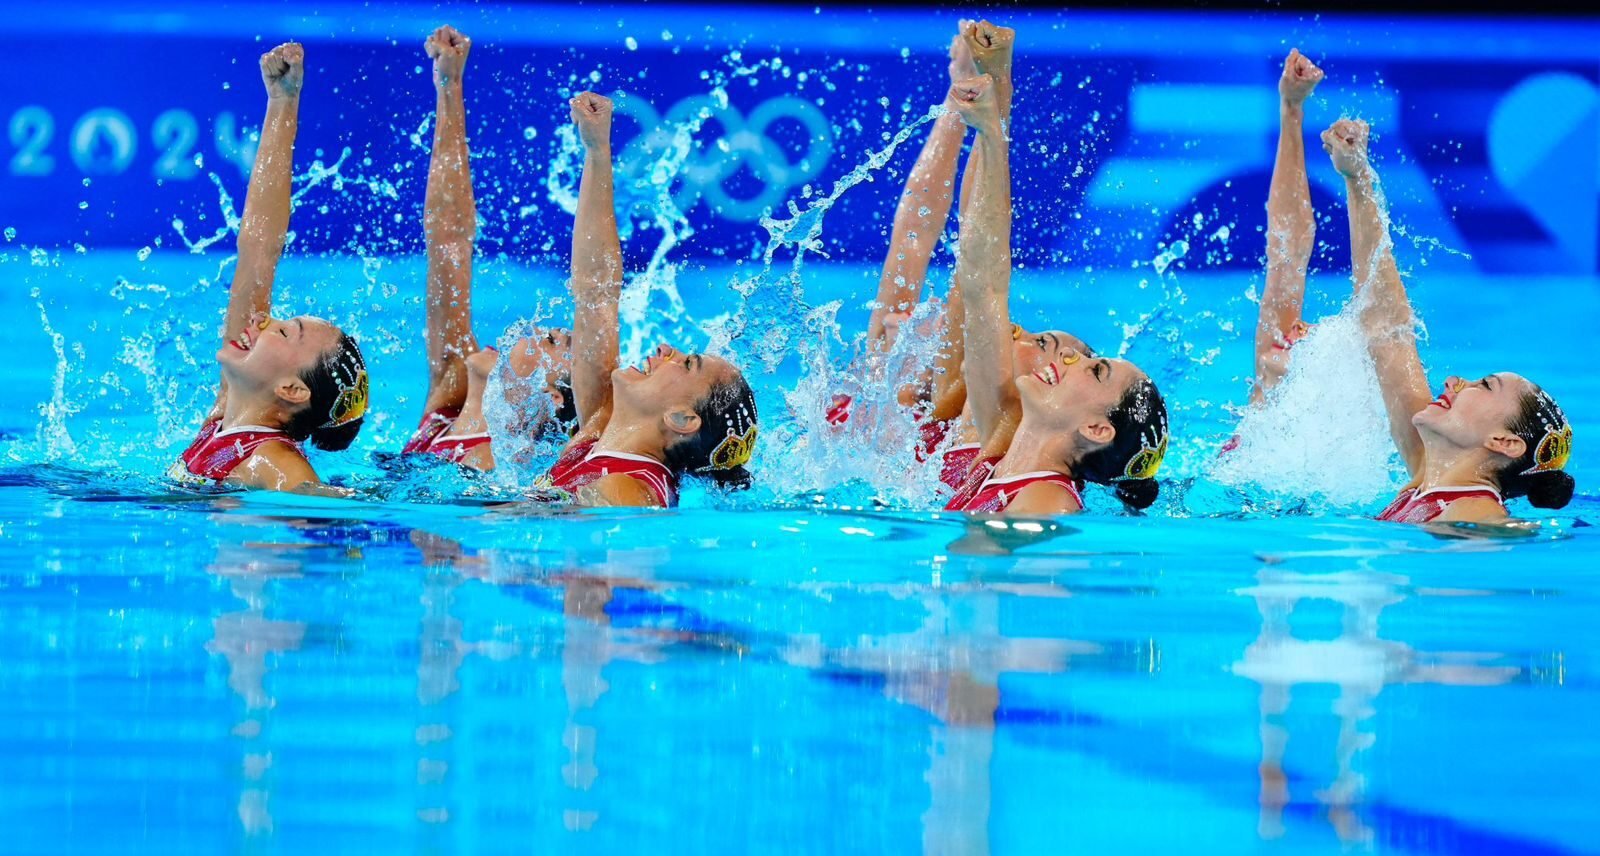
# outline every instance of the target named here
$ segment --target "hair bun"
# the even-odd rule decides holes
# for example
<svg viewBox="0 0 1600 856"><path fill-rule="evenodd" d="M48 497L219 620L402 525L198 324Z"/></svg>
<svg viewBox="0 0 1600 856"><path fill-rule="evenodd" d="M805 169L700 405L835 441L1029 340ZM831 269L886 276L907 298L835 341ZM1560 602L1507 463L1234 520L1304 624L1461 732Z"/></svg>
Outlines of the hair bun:
<svg viewBox="0 0 1600 856"><path fill-rule="evenodd" d="M750 488L753 484L753 476L745 466L737 466L730 468L708 468L695 473L708 480L719 488L727 490L741 490Z"/></svg>
<svg viewBox="0 0 1600 856"><path fill-rule="evenodd" d="M312 445L321 450L333 452L345 450L354 442L360 431L364 418L357 419L337 425L318 428L312 431L309 439Z"/></svg>
<svg viewBox="0 0 1600 856"><path fill-rule="evenodd" d="M1575 491L1575 479L1562 469L1532 473L1525 476L1526 493L1528 501L1537 508L1558 509L1565 507L1571 500Z"/></svg>
<svg viewBox="0 0 1600 856"><path fill-rule="evenodd" d="M1131 509L1140 510L1147 508L1153 504L1159 495L1159 483L1154 479L1127 479L1114 482L1114 491L1119 500Z"/></svg>

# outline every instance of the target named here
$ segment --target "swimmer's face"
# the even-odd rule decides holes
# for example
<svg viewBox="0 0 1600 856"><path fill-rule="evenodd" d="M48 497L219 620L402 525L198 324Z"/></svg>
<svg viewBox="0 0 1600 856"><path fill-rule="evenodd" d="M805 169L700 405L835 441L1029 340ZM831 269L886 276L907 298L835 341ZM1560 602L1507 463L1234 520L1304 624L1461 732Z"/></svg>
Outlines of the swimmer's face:
<svg viewBox="0 0 1600 856"><path fill-rule="evenodd" d="M1506 433L1508 427L1518 415L1523 397L1533 391L1532 384L1517 374L1506 372L1486 376L1474 382L1453 376L1447 378L1439 396L1412 417L1412 424L1421 432L1441 438L1460 448L1473 448L1486 444L1492 438Z"/></svg>
<svg viewBox="0 0 1600 856"><path fill-rule="evenodd" d="M549 396L552 406L548 411L541 407L531 414L534 424L522 426L519 430L537 431L549 419L551 413L559 412L565 403L561 385L571 375L571 331L559 328L537 328L533 335L517 339L508 349L503 363L498 352L491 348L482 349L467 357L469 372L477 381L485 381L498 363L504 366L502 378L504 398L516 413L524 413L526 403L537 393Z"/></svg>
<svg viewBox="0 0 1600 856"><path fill-rule="evenodd" d="M253 313L238 337L224 344L216 356L229 383L248 387L275 388L290 380L297 382L301 374L311 369L324 353L337 346L341 334L338 328L324 320L309 316L301 316L285 320L277 319L262 313Z"/></svg>
<svg viewBox="0 0 1600 856"><path fill-rule="evenodd" d="M612 375L614 393L619 404L638 414L692 413L695 404L705 398L716 384L729 381L738 374L737 369L721 358L703 354L684 354L669 345L663 344L639 366L616 369Z"/></svg>
<svg viewBox="0 0 1600 856"><path fill-rule="evenodd" d="M1015 374L1019 376L1034 374L1067 350L1093 358L1094 352L1085 342L1070 333L1054 330L1039 332L1028 332L1019 325L1013 325L1013 363Z"/></svg>
<svg viewBox="0 0 1600 856"><path fill-rule="evenodd" d="M1025 417L1052 431L1073 432L1084 438L1084 445L1092 447L1108 444L1115 433L1106 415L1123 400L1130 386L1147 376L1130 361L1088 356L1070 347L1062 347L1053 352L1053 359L1031 374L1018 376L1017 384Z"/></svg>

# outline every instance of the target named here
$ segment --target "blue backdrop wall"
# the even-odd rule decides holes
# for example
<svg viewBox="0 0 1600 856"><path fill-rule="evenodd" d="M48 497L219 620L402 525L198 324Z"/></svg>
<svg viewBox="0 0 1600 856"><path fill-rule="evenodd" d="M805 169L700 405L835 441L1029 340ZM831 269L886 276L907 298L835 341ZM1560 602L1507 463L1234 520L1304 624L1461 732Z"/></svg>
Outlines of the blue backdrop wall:
<svg viewBox="0 0 1600 856"><path fill-rule="evenodd" d="M568 94L581 87L624 93L620 156L636 172L661 156L674 128L705 108L712 113L671 190L696 231L678 251L695 258L747 258L766 243L759 215L814 188L823 191L941 98L955 11L653 7L645 9L481 4L465 8L396 4L165 3L155 12L120 3L57 3L10 11L3 22L11 68L27 70L0 92L0 223L15 242L56 247L178 247L222 233L242 194L264 100L254 58L271 43L304 41L309 59L299 160L302 172L338 167L304 194L294 223L298 251L409 252L420 248L420 212L432 95L421 39L437 23L453 22L474 37L468 103L485 250L535 262L563 260L569 219L552 200L551 171ZM1600 21L1391 19L1241 13L1151 14L1036 11L1002 15L1020 30L1016 140L1020 249L1023 262L1117 267L1152 258L1166 239L1258 230L1276 129L1275 80L1287 47L1299 46L1330 74L1308 119L1320 126L1347 112L1372 120L1395 217L1413 237L1439 243L1429 262L1487 272L1595 273L1600 229ZM829 217L823 248L836 259L877 258L913 141L876 178L849 191ZM1331 169L1314 149L1310 159L1320 212L1340 219ZM1226 243L1203 263L1223 267L1258 267L1258 244ZM1326 265L1341 259L1340 229L1324 229Z"/></svg>

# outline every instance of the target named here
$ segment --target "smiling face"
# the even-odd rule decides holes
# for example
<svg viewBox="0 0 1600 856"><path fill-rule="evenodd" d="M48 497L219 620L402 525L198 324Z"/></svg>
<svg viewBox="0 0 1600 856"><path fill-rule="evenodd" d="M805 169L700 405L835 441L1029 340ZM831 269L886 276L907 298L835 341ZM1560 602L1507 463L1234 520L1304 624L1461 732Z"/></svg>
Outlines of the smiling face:
<svg viewBox="0 0 1600 856"><path fill-rule="evenodd" d="M1523 398L1535 389L1529 381L1513 373L1504 372L1486 376L1474 382L1453 376L1446 379L1444 389L1437 398L1412 417L1412 422L1419 432L1445 441L1459 448L1466 449L1489 445L1497 438L1502 438L1511 433L1509 427L1519 412Z"/></svg>
<svg viewBox="0 0 1600 856"><path fill-rule="evenodd" d="M341 334L338 328L326 321L308 316L280 320L261 313L253 313L238 337L224 344L216 356L230 385L243 389L276 389L290 383L298 383L302 374L311 369L324 354L338 345Z"/></svg>
<svg viewBox="0 0 1600 856"><path fill-rule="evenodd" d="M1018 375L1017 384L1025 418L1051 431L1076 433L1082 438L1081 445L1091 448L1108 444L1114 434L1107 416L1123 399L1132 385L1147 378L1143 372L1127 360L1092 357L1062 343L1047 353L1049 357L1031 374Z"/></svg>
<svg viewBox="0 0 1600 856"><path fill-rule="evenodd" d="M739 372L733 365L718 357L701 354L684 354L669 345L663 344L639 366L616 369L611 376L618 409L643 418L655 418L672 413L692 413L695 405L709 394L715 385L726 382L737 376Z"/></svg>
<svg viewBox="0 0 1600 856"><path fill-rule="evenodd" d="M1014 324L1012 332L1013 363L1014 371L1018 376L1034 374L1066 351L1093 357L1095 353L1085 342L1072 334L1061 331L1028 332L1019 325Z"/></svg>

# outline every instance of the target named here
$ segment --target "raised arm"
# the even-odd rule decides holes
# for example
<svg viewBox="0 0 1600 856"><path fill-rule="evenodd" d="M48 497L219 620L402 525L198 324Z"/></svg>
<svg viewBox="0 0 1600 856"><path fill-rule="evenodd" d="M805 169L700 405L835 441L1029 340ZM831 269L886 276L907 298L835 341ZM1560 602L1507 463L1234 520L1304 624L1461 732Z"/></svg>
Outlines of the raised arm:
<svg viewBox="0 0 1600 856"><path fill-rule="evenodd" d="M1417 349L1413 314L1393 253L1393 244L1377 176L1368 159L1368 126L1361 120L1340 120L1322 134L1323 147L1346 182L1355 291L1370 354L1374 361L1393 438L1412 475L1416 477L1423 459L1421 440L1411 420L1432 398Z"/></svg>
<svg viewBox="0 0 1600 856"><path fill-rule="evenodd" d="M590 435L601 430L610 408L612 392L611 376L619 361L619 300L623 279L620 241L615 214L613 169L610 136L613 107L611 100L586 91L571 100L571 114L585 151L571 252L572 292L574 303L572 386L581 434Z"/></svg>
<svg viewBox="0 0 1600 856"><path fill-rule="evenodd" d="M436 95L435 126L425 198L424 226L427 258L426 311L426 342L429 371L429 388L425 411L461 407L467 397L468 385L466 358L479 349L471 327L471 292L474 243L477 224L465 125L463 74L472 41L448 25L436 30L425 42L425 52L433 60Z"/></svg>
<svg viewBox="0 0 1600 856"><path fill-rule="evenodd" d="M1308 266L1315 239L1315 225L1305 162L1303 118L1304 102L1323 77L1323 72L1296 50L1290 50L1279 83L1280 132L1267 205L1266 280L1255 337L1255 364L1256 382L1251 392L1252 401L1257 402L1281 380L1287 368L1289 346L1304 334L1303 309Z"/></svg>
<svg viewBox="0 0 1600 856"><path fill-rule="evenodd" d="M885 327L885 315L909 313L921 298L931 256L944 230L953 200L957 166L966 128L959 115L948 113L935 120L929 135L906 181L891 227L890 244L880 278L876 301L869 324L868 339L874 347L885 350L892 344L892 330ZM952 83L975 76L977 72L963 34L952 38L950 50L950 74Z"/></svg>
<svg viewBox="0 0 1600 856"><path fill-rule="evenodd" d="M1020 404L1013 374L1009 296L1011 273L1011 206L1008 143L1003 129L992 79L986 75L952 86L949 103L977 133L962 191L963 201L960 213L960 233L954 282L964 308L964 377L975 426L985 448L1004 449L1020 420Z"/></svg>
<svg viewBox="0 0 1600 856"><path fill-rule="evenodd" d="M963 21L951 49L951 77L970 71L970 75L987 74L993 81L996 106L1002 129L1009 133L1013 85L1012 78L1015 30L986 22ZM931 419L956 419L966 407L967 383L962 368L965 362L965 305L959 290L952 288L945 307L944 328L945 341L935 365L931 394ZM963 210L976 183L972 174L979 159L969 156L961 185ZM1007 183L1007 210L1010 201Z"/></svg>
<svg viewBox="0 0 1600 856"><path fill-rule="evenodd" d="M248 187L238 236L236 268L224 322L223 342L238 338L252 314L269 312L276 268L284 248L290 216L293 149L298 127L298 109L304 74L304 51L298 43L286 43L260 55L260 71L269 99Z"/></svg>

